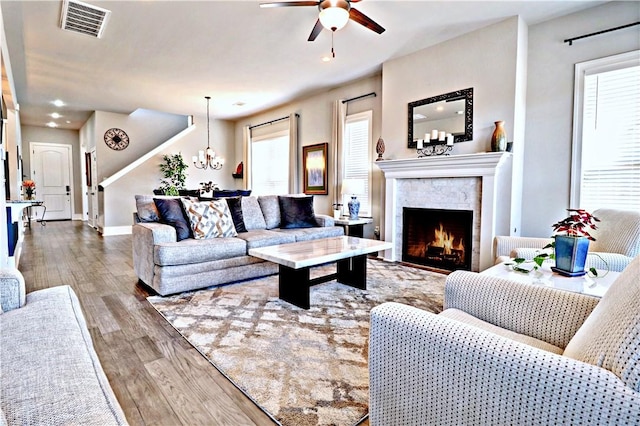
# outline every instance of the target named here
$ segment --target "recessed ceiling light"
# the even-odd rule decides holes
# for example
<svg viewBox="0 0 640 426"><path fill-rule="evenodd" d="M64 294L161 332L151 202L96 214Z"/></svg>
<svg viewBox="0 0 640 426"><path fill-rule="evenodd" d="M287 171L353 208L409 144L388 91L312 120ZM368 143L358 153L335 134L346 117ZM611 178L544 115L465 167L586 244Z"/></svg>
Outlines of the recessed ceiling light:
<svg viewBox="0 0 640 426"><path fill-rule="evenodd" d="M58 99L58 100L53 101L53 104L58 107L61 107L65 105L65 103L61 100Z"/></svg>
<svg viewBox="0 0 640 426"><path fill-rule="evenodd" d="M425 119L426 117L425 115L418 113L414 113L413 115L413 119L416 120Z"/></svg>
<svg viewBox="0 0 640 426"><path fill-rule="evenodd" d="M457 111L458 116L459 115L462 115L463 113L463 111L461 110L459 111Z"/></svg>
<svg viewBox="0 0 640 426"><path fill-rule="evenodd" d="M67 124L71 124L71 121L70 120L66 120L66 121Z"/></svg>
<svg viewBox="0 0 640 426"><path fill-rule="evenodd" d="M55 119L57 119L61 117L62 116L58 113L54 112L55 113L50 114L51 117Z"/></svg>
<svg viewBox="0 0 640 426"><path fill-rule="evenodd" d="M54 122L49 122L45 124L47 125L45 126L49 127L54 128L59 126Z"/></svg>
<svg viewBox="0 0 640 426"><path fill-rule="evenodd" d="M320 59L324 62L329 62L331 61L331 57L327 56L324 56Z"/></svg>
<svg viewBox="0 0 640 426"><path fill-rule="evenodd" d="M444 107L442 106L437 106L436 109L438 111L443 111L444 109Z"/></svg>

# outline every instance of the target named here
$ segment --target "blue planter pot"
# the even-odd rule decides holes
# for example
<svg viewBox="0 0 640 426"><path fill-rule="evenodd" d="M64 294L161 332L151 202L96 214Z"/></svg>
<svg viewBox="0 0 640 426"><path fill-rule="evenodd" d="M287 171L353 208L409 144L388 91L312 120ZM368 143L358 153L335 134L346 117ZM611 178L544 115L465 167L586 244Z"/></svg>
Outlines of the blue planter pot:
<svg viewBox="0 0 640 426"><path fill-rule="evenodd" d="M555 260L556 266L552 270L565 275L576 276L585 274L585 266L589 245L589 239L585 237L576 237L560 235L555 236Z"/></svg>

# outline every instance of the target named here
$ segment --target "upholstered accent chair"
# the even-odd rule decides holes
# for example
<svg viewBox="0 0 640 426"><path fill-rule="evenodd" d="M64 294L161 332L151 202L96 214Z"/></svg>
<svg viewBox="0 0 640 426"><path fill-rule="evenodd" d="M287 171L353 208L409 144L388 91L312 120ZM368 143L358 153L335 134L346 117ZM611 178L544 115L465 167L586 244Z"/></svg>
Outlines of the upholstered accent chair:
<svg viewBox="0 0 640 426"><path fill-rule="evenodd" d="M606 269L603 259L607 263L609 270L621 272L629 263L632 259L640 254L640 212L602 208L593 212L594 216L600 219L597 230L590 232L596 241L591 241L586 264L587 269L593 267L600 269ZM517 257L532 259L545 246L553 240L549 238L498 236L494 238L494 248L495 264Z"/></svg>
<svg viewBox="0 0 640 426"><path fill-rule="evenodd" d="M640 257L636 257L613 284L602 299L543 286L515 282L472 272L458 271L449 275L446 281L444 311L437 315L398 303L386 303L372 309L369 350L370 398L370 422L371 426L414 425L640 425Z"/></svg>

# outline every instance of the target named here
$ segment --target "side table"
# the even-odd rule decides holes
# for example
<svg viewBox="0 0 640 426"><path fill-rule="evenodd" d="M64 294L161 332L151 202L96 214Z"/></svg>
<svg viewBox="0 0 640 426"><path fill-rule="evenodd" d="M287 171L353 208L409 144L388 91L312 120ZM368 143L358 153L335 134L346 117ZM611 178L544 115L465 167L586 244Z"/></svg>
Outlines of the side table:
<svg viewBox="0 0 640 426"><path fill-rule="evenodd" d="M619 272L598 270L599 277L592 278L587 275L579 277L567 277L551 271L549 264L545 262L540 270L525 273L514 271L507 265L504 262L493 266L481 272L480 274L493 276L534 285L542 285L555 288L566 291L581 293L597 297L601 297L605 294L609 287L620 274Z"/></svg>
<svg viewBox="0 0 640 426"><path fill-rule="evenodd" d="M356 237L363 238L364 225L373 223L373 218L366 218L350 219L344 216L339 219L335 219L334 223L339 226L343 226L346 236L351 236Z"/></svg>

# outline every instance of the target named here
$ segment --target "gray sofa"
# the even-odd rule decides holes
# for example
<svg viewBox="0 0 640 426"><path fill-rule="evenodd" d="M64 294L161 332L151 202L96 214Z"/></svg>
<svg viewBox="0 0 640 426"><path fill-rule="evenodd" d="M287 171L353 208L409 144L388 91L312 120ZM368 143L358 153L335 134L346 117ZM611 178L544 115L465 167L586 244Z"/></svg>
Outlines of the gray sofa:
<svg viewBox="0 0 640 426"><path fill-rule="evenodd" d="M58 286L25 294L25 282L18 270L1 269L0 277L0 425L126 425L127 421L105 375L93 346L77 296L69 286Z"/></svg>
<svg viewBox="0 0 640 426"><path fill-rule="evenodd" d="M278 273L278 265L248 255L248 250L254 248L344 235L344 228L335 225L332 217L325 215L315 215L317 227L281 229L281 213L277 196L249 196L241 198L241 210L247 232L238 233L237 237L202 239L189 238L177 241L176 231L174 227L157 222L138 222L133 225L133 256L135 272L140 280L161 295L165 295L274 274ZM144 206L153 203L153 195L137 195L136 200L138 216L142 219Z"/></svg>

